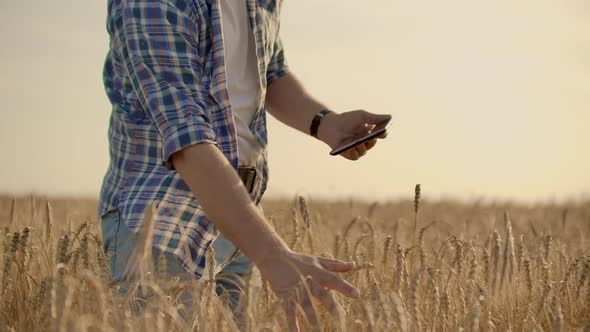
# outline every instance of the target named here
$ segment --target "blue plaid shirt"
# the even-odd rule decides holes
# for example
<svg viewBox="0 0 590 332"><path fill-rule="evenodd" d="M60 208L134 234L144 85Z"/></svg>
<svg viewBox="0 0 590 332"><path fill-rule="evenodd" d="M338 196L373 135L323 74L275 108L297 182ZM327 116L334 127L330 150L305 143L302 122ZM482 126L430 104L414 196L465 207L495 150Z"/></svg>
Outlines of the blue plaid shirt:
<svg viewBox="0 0 590 332"><path fill-rule="evenodd" d="M205 266L205 253L217 234L195 197L172 166L170 160L172 154L197 143L208 142L216 144L234 168L238 169L237 138L225 77L219 0L109 0L107 27L110 38L110 49L105 60L103 76L106 92L112 104L112 112L109 129L110 163L102 185L98 215L102 216L112 210L119 209L121 217L133 232L141 226L145 209L155 205L154 228L154 245L160 249L177 255L185 268L200 277ZM279 34L279 10L281 0L246 0L248 12L255 41L261 90L264 94L269 83L286 73L287 67ZM266 115L263 95L250 128L263 150L256 166L260 178L250 196L258 205L268 181Z"/></svg>

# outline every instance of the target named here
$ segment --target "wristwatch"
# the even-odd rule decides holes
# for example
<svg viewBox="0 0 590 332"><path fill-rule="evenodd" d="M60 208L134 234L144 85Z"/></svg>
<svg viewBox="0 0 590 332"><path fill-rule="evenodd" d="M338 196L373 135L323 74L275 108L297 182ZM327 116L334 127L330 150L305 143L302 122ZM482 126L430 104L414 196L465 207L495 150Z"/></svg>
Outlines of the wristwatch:
<svg viewBox="0 0 590 332"><path fill-rule="evenodd" d="M334 112L330 110L324 109L316 114L312 120L310 127L310 132L311 136L312 136L319 139L317 135L318 129L321 121L326 115L330 113L334 113Z"/></svg>

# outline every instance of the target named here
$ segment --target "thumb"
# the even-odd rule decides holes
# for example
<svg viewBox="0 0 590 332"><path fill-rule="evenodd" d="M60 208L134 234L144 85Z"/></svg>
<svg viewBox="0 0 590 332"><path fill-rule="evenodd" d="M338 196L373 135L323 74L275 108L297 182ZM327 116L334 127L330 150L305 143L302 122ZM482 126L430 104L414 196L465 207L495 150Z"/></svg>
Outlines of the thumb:
<svg viewBox="0 0 590 332"><path fill-rule="evenodd" d="M333 272L347 272L354 268L355 264L354 262L349 262L338 260L330 259L319 257L318 256L319 263L327 270Z"/></svg>
<svg viewBox="0 0 590 332"><path fill-rule="evenodd" d="M391 119L393 117L389 114L375 114L364 111L364 119L367 123L376 124L386 121Z"/></svg>

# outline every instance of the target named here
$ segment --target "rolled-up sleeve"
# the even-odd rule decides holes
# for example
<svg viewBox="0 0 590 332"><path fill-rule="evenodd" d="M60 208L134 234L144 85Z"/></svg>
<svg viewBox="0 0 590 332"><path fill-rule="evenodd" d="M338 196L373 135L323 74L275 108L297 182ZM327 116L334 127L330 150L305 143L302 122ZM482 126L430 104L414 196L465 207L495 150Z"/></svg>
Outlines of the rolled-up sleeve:
<svg viewBox="0 0 590 332"><path fill-rule="evenodd" d="M199 46L199 30L198 23L188 4L182 6L182 1L146 0L124 0L118 37L110 46L118 49L124 60L126 71L145 112L156 128L162 140L162 155L165 166L172 169L170 158L174 153L194 144L205 142L216 143L216 137L205 102L202 83L203 60Z"/></svg>
<svg viewBox="0 0 590 332"><path fill-rule="evenodd" d="M286 59L282 41L280 34L279 34L276 39L274 47L274 51L272 57L268 66L266 75L267 85L268 86L276 79L285 75L288 71L288 64Z"/></svg>

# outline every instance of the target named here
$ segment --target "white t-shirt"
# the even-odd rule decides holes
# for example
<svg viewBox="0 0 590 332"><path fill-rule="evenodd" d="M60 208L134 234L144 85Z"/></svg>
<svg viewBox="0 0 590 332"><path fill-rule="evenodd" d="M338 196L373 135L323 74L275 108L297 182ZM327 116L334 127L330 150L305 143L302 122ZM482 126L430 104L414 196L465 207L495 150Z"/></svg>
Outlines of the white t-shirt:
<svg viewBox="0 0 590 332"><path fill-rule="evenodd" d="M240 165L254 166L261 152L262 148L249 128L260 101L261 93L254 37L250 24L245 0L221 0L221 10L222 32L224 40L224 48L225 66L227 86L238 139L238 161Z"/></svg>

